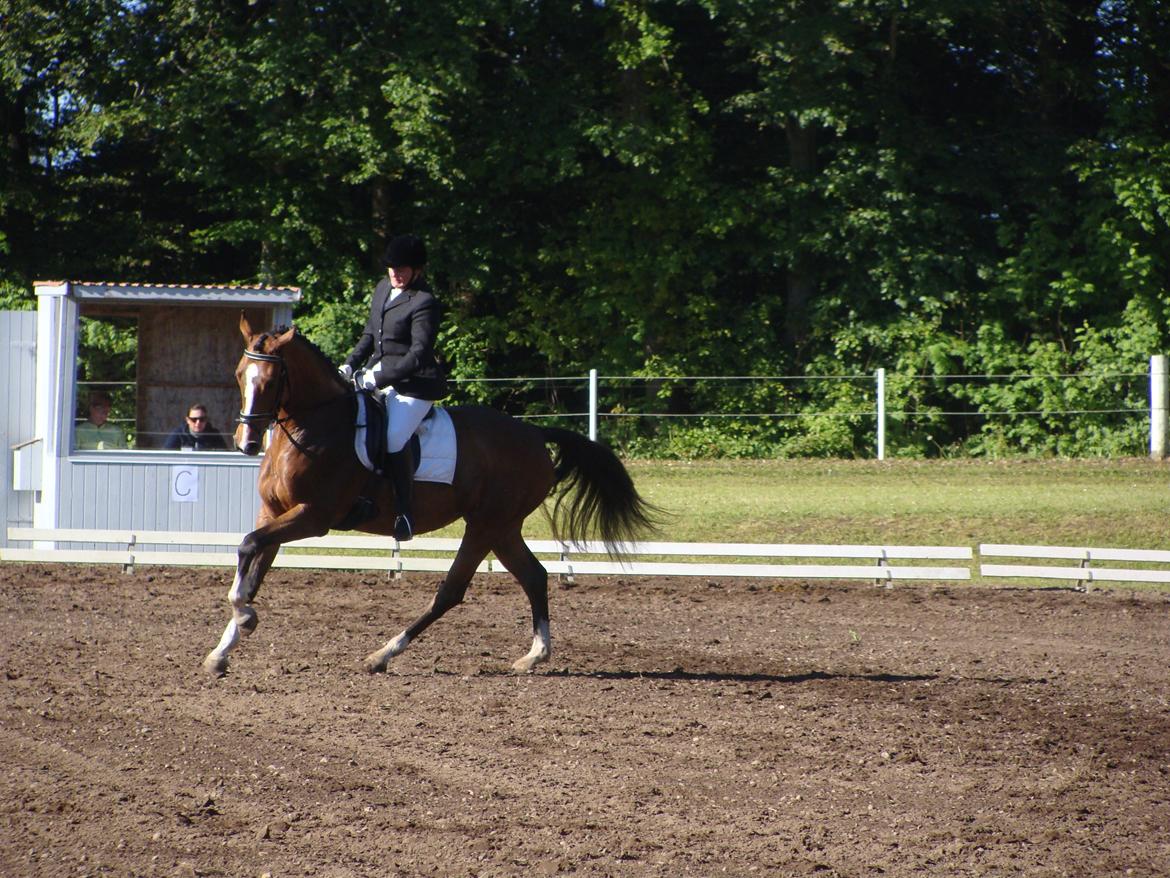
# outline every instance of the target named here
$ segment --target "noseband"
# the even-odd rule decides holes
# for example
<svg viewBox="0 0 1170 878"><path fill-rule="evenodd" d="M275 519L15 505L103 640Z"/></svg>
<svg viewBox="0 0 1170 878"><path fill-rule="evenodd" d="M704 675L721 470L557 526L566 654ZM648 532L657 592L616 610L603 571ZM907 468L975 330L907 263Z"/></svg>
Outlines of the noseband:
<svg viewBox="0 0 1170 878"><path fill-rule="evenodd" d="M281 423L277 417L280 406L280 402L288 376L287 366L282 356L251 351L246 349L244 353L246 358L260 362L275 363L280 363L280 370L277 382L277 391L275 395L275 403L272 411L257 413L246 413L241 410L236 423L250 426L258 422L266 420Z"/></svg>

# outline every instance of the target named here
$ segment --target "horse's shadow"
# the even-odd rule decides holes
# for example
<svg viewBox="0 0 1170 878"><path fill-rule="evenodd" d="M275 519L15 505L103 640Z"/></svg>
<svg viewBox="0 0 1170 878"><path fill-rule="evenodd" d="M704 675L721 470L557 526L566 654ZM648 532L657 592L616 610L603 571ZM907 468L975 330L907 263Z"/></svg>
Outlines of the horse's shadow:
<svg viewBox="0 0 1170 878"><path fill-rule="evenodd" d="M583 679L595 679L621 681L632 680L650 680L684 682L758 683L773 684L797 684L818 681L832 681L836 680L894 684L933 681L940 679L938 674L836 673L813 671L796 674L777 674L707 671L689 671L678 669L667 671L656 670L646 671L606 670L580 671L564 670L548 670L543 676Z"/></svg>
<svg viewBox="0 0 1170 878"><path fill-rule="evenodd" d="M814 682L857 682L892 685L936 682L942 680L1000 686L1025 685L1045 685L1051 682L1048 677L1031 677L1013 678L998 676L968 676L962 675L871 673L837 673L816 671L794 674L777 674L715 671L657 670L642 671L628 670L574 670L562 668L537 671L534 675L559 679L625 681L645 680L670 682L764 684L790 685ZM517 677L513 671L479 668L472 675L482 677ZM437 668L427 673L447 676L466 676L466 672Z"/></svg>
<svg viewBox="0 0 1170 878"><path fill-rule="evenodd" d="M821 681L846 681L885 684L929 683L942 680L999 686L1022 685L1045 685L1051 682L1048 677L1028 677L1014 678L998 676L978 676L927 674L859 673L834 673L822 671L812 671L796 674L776 674L706 671L624 671L612 670L578 671L562 669L544 671L543 676L585 680L596 679L620 681L633 680L656 680L661 681L778 684L797 684Z"/></svg>

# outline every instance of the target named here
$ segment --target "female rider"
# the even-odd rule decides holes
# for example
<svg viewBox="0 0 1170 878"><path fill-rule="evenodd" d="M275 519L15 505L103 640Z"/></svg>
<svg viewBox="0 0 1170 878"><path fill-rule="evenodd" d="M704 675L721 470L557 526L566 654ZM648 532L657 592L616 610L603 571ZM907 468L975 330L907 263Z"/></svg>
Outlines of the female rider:
<svg viewBox="0 0 1170 878"><path fill-rule="evenodd" d="M399 507L393 534L401 542L413 537L412 499L414 463L409 439L432 407L432 403L446 395L446 378L434 350L441 314L440 305L423 279L426 257L425 244L415 235L401 235L390 240L381 261L388 274L375 285L369 317L357 344L338 371L357 387L381 392L386 406L389 467Z"/></svg>

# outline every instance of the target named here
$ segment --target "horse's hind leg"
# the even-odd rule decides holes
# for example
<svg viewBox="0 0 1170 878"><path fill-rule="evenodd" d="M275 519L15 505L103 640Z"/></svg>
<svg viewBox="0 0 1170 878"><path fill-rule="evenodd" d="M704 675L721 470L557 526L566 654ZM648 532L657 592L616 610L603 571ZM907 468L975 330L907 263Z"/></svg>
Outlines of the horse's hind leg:
<svg viewBox="0 0 1170 878"><path fill-rule="evenodd" d="M470 526L447 574L428 607L416 620L379 650L367 656L363 664L370 673L385 672L390 659L399 654L415 639L450 609L462 602L471 579L480 562L486 557L490 543L482 538L476 538Z"/></svg>
<svg viewBox="0 0 1170 878"><path fill-rule="evenodd" d="M527 654L513 663L512 668L516 673L527 673L532 671L536 665L548 661L551 655L547 578L547 570L532 553L522 538L520 530L516 529L513 533L493 546L496 556L519 582L530 602L534 634L531 649Z"/></svg>

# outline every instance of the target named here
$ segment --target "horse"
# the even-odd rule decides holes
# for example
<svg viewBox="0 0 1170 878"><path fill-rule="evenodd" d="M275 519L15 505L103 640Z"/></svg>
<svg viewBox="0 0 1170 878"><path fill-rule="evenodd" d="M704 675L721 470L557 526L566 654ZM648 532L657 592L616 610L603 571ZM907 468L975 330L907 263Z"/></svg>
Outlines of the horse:
<svg viewBox="0 0 1170 878"><path fill-rule="evenodd" d="M522 539L521 526L527 517L556 493L550 517L555 537L578 543L595 531L613 557L657 524L656 508L640 497L625 466L609 448L569 429L535 426L484 406L447 406L457 439L457 458L452 484L417 482L414 501L415 533L432 531L463 518L465 533L448 572L425 610L401 632L363 660L370 673L386 672L389 662L445 613L462 602L474 571L491 551L518 582L530 604L534 638L529 652L511 664L515 673L528 673L551 656L547 572ZM260 505L255 527L240 543L235 575L227 596L233 613L216 647L204 659L203 668L215 677L227 673L229 653L258 626L258 615L252 604L281 544L326 534L347 520L359 497L370 497L374 516L351 527L371 534L392 535L396 509L390 480L377 478L360 463L354 448L356 394L325 354L293 326L257 332L244 314L238 326L246 344L235 371L242 402L234 438L238 450L251 457L261 452L263 434L273 427L257 480Z"/></svg>

